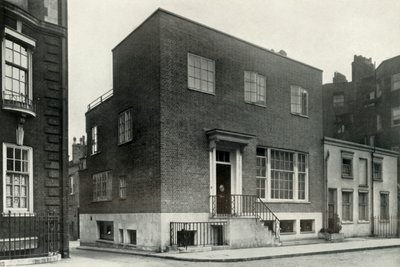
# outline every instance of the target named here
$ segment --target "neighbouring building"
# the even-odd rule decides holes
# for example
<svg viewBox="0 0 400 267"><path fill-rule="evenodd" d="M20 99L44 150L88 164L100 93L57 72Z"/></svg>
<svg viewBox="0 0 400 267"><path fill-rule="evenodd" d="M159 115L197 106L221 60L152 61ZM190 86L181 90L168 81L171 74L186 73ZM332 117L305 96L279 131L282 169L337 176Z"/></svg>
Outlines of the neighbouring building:
<svg viewBox="0 0 400 267"><path fill-rule="evenodd" d="M342 231L346 237L359 236L374 236L393 237L397 235L398 228L397 221L397 211L398 207L397 196L397 181L398 171L397 166L398 156L398 152L336 139L324 137L324 145L326 176L327 181L325 207L327 211L327 227L332 229L332 225L335 221L335 213L339 216L342 226Z"/></svg>
<svg viewBox="0 0 400 267"><path fill-rule="evenodd" d="M60 253L64 257L68 257L67 206L68 149L67 129L68 109L67 100L68 90L67 67L67 0L7 0L0 2L1 67L0 138L1 145L0 154L1 163L0 168L1 177L0 182L0 259L23 258L38 256L47 256L54 252Z"/></svg>
<svg viewBox="0 0 400 267"><path fill-rule="evenodd" d="M72 160L70 160L68 166L69 186L68 209L68 222L69 240L75 240L79 239L79 171L85 167L82 164L83 160L86 156L86 145L85 138L86 137L82 136L77 144L76 139L77 138L73 137L72 152Z"/></svg>
<svg viewBox="0 0 400 267"><path fill-rule="evenodd" d="M323 155L321 70L287 57L285 52L276 53L159 8L137 28L113 49L113 89L89 105L86 115L86 130L88 141L87 169L80 171L80 244L104 246L121 246L163 251L170 245L228 245L232 247L248 247L272 245L280 240L286 240L316 237L323 223Z"/></svg>
<svg viewBox="0 0 400 267"><path fill-rule="evenodd" d="M371 145L388 149L399 150L400 146L400 55L383 61L376 69L371 58L368 59L361 56L354 56L354 60L352 64L352 81L348 82L342 74L336 72L333 79L333 83L323 84L324 118L324 136L332 137L349 141Z"/></svg>

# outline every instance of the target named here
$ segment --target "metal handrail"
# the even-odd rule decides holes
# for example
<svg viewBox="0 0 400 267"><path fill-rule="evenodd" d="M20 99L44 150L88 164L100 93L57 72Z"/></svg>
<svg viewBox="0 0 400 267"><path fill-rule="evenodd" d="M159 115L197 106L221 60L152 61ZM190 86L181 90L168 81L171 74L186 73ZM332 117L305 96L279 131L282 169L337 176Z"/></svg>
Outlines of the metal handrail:
<svg viewBox="0 0 400 267"><path fill-rule="evenodd" d="M13 107L28 110L34 112L35 112L35 104L33 100L28 96L30 95L21 94L17 94L13 92L7 92L3 91L2 94L2 102L3 106Z"/></svg>
<svg viewBox="0 0 400 267"><path fill-rule="evenodd" d="M274 233L276 238L279 238L280 234L280 220L272 210L258 197L254 195L246 195L233 194L225 196L216 196L214 195L210 196L211 200L212 214L213 217L220 216L224 217L225 216L231 217L234 216L254 216L258 220L262 222Z"/></svg>
<svg viewBox="0 0 400 267"><path fill-rule="evenodd" d="M95 99L95 100L88 104L88 111L89 111L95 107L99 105L106 100L112 97L113 95L113 89L111 89L99 97Z"/></svg>

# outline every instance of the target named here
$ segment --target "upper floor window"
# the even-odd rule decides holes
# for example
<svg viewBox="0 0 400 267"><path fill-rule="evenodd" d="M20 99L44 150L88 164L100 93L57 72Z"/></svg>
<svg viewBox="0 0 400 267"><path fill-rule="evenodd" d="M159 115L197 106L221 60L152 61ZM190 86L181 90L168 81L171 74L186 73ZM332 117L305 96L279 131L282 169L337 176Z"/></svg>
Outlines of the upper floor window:
<svg viewBox="0 0 400 267"><path fill-rule="evenodd" d="M266 103L266 78L258 73L246 71L244 73L244 84L245 102L263 105L267 104Z"/></svg>
<svg viewBox="0 0 400 267"><path fill-rule="evenodd" d="M299 86L296 86L292 85L291 88L291 112L294 114L308 116L308 91Z"/></svg>
<svg viewBox="0 0 400 267"><path fill-rule="evenodd" d="M398 73L393 75L392 74L391 81L391 89L392 91L397 90L399 90L400 88L400 73Z"/></svg>
<svg viewBox="0 0 400 267"><path fill-rule="evenodd" d="M294 152L272 149L267 149L257 148L257 186L256 191L258 197L267 199L270 201L276 200L305 201L308 199L308 155L303 153Z"/></svg>
<svg viewBox="0 0 400 267"><path fill-rule="evenodd" d="M122 144L128 142L132 140L132 110L130 109L127 110L119 114L119 144Z"/></svg>
<svg viewBox="0 0 400 267"><path fill-rule="evenodd" d="M99 173L93 175L93 201L101 201L112 200L112 173L111 171L108 171Z"/></svg>
<svg viewBox="0 0 400 267"><path fill-rule="evenodd" d="M398 107L396 107L392 108L391 120L392 122L392 127L396 126L400 126L400 106Z"/></svg>
<svg viewBox="0 0 400 267"><path fill-rule="evenodd" d="M92 153L93 154L95 154L99 152L98 149L98 129L97 125L96 125L91 128L92 145L91 143Z"/></svg>
<svg viewBox="0 0 400 267"><path fill-rule="evenodd" d="M377 131L381 131L382 129L382 122L381 117L378 113L376 116L376 123Z"/></svg>
<svg viewBox="0 0 400 267"><path fill-rule="evenodd" d="M75 182L74 175L72 175L68 178L70 178L69 180L70 184L69 182L70 186L70 195L74 195L75 193Z"/></svg>
<svg viewBox="0 0 400 267"><path fill-rule="evenodd" d="M33 182L32 178L33 173L32 158L32 148L3 143L3 168L4 172L3 183L5 192L3 192L5 202L3 205L3 211L5 212L9 210L19 212L25 212L29 211L32 212L33 204Z"/></svg>
<svg viewBox="0 0 400 267"><path fill-rule="evenodd" d="M341 161L342 159L341 171L342 169L342 177L345 178L352 178L353 176L353 153L351 152L344 152L344 150L341 154L342 156Z"/></svg>
<svg viewBox="0 0 400 267"><path fill-rule="evenodd" d="M383 159L381 158L374 158L373 161L373 179L376 180L382 180L382 167Z"/></svg>
<svg viewBox="0 0 400 267"><path fill-rule="evenodd" d="M203 57L188 53L188 88L191 89L207 93L215 94L215 62L212 60Z"/></svg>
<svg viewBox="0 0 400 267"><path fill-rule="evenodd" d="M4 55L2 64L3 68L2 81L3 79L2 91L3 107L24 111L30 114L34 115L34 107L32 99L32 89L31 78L32 74L31 57L32 52L31 48L35 46L35 42L27 37L6 27L5 30L5 36L3 40L3 55Z"/></svg>
<svg viewBox="0 0 400 267"><path fill-rule="evenodd" d="M342 93L338 94L333 95L333 107L343 107L344 105L344 94Z"/></svg>
<svg viewBox="0 0 400 267"><path fill-rule="evenodd" d="M126 176L125 178L124 176L119 178L119 196L121 199L125 199L127 194L126 193L126 187L127 189L126 180Z"/></svg>

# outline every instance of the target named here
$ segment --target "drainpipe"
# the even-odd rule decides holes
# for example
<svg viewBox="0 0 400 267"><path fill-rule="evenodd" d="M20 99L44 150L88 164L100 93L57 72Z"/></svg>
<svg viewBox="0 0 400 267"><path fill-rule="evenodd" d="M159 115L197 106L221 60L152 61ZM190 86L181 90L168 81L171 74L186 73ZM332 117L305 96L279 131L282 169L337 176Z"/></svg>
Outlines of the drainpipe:
<svg viewBox="0 0 400 267"><path fill-rule="evenodd" d="M374 161L375 145L375 141L373 144L373 149L371 152L371 223L372 221L371 228L371 236L374 236L375 225L374 216L374 178Z"/></svg>
<svg viewBox="0 0 400 267"><path fill-rule="evenodd" d="M323 200L324 205L323 218L323 228L327 229L327 221L328 205L327 201L328 189L328 162L330 155L330 153L328 149L326 155L324 158L324 192L323 196L324 202Z"/></svg>

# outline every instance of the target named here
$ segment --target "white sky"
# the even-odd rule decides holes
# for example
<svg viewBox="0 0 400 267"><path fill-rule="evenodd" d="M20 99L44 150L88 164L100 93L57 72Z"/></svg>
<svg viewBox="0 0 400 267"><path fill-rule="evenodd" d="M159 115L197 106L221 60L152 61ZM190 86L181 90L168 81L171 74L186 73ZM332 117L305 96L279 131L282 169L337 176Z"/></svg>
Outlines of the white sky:
<svg viewBox="0 0 400 267"><path fill-rule="evenodd" d="M69 139L71 143L74 136L78 138L85 134L85 113L90 102L112 88L112 49L124 38L159 7L266 48L278 51L283 48L290 57L323 70L323 83L331 82L335 70L346 75L347 79L351 81L351 63L355 54L371 57L377 66L384 60L400 54L400 0L394 0L190 0L69 0Z"/></svg>

